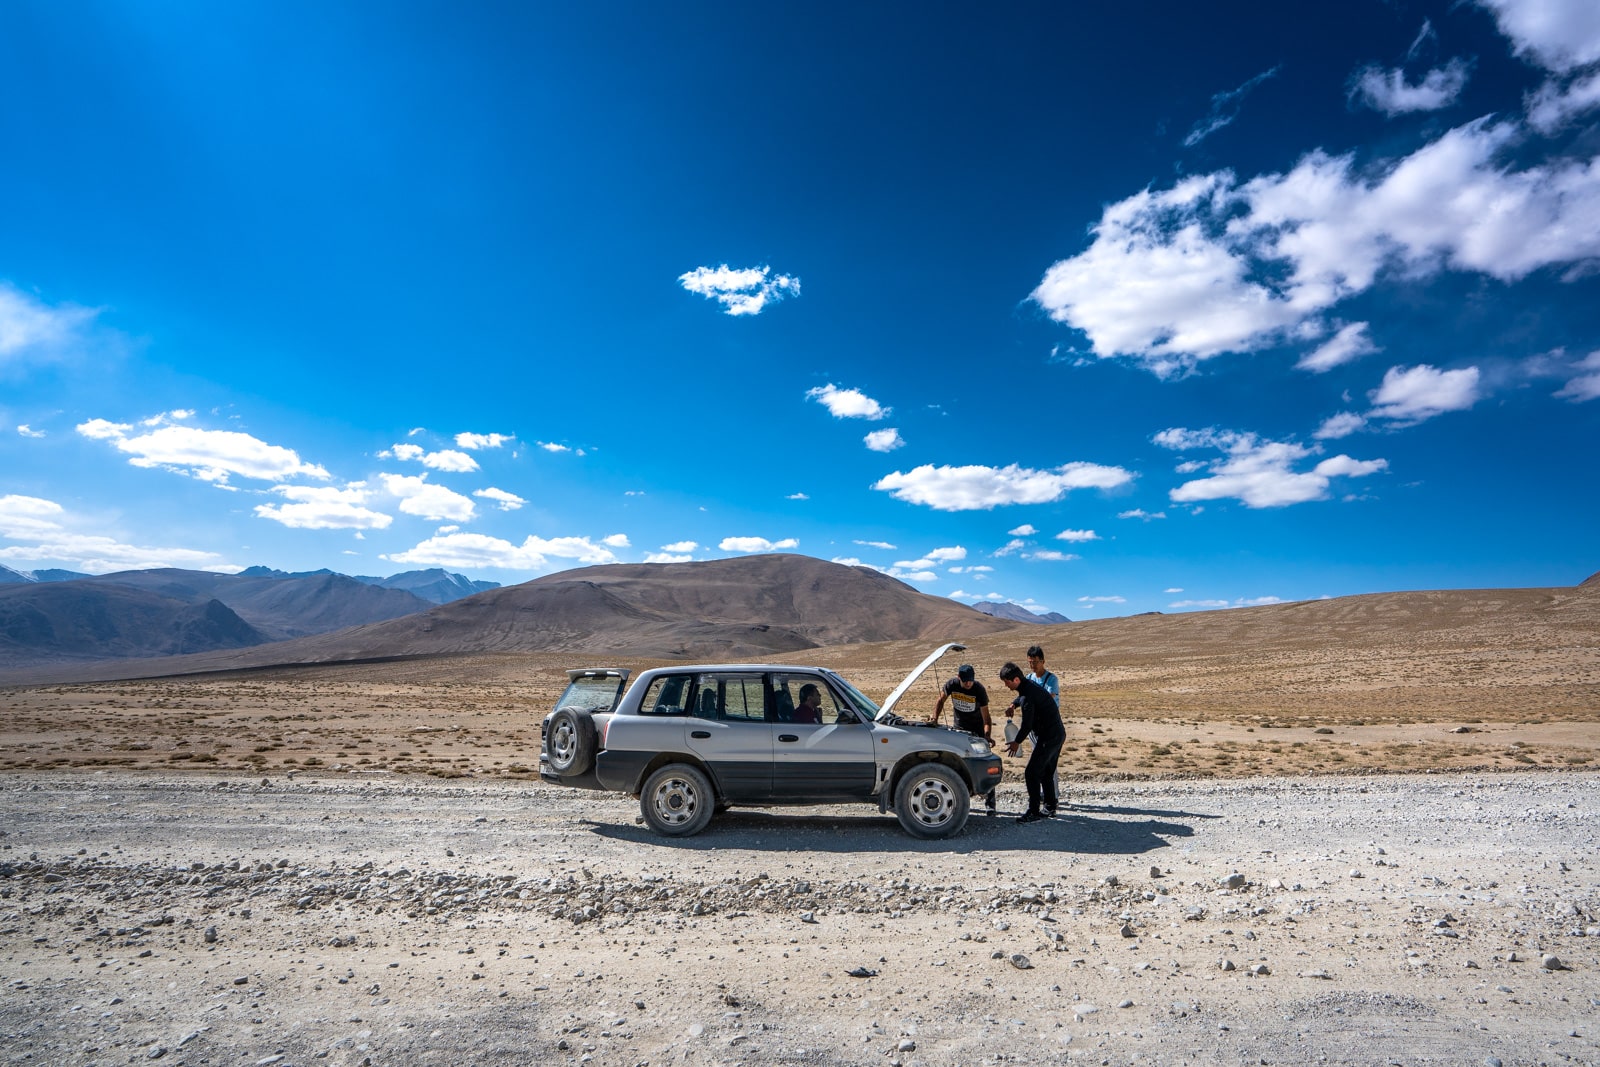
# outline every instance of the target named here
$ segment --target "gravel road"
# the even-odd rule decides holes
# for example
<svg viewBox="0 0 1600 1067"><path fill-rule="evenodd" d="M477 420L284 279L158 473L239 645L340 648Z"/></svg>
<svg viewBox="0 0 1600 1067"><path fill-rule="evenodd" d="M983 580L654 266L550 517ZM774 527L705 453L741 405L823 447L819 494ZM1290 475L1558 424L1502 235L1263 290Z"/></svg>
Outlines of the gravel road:
<svg viewBox="0 0 1600 1067"><path fill-rule="evenodd" d="M1582 772L1173 781L1075 786L1061 818L1032 826L978 815L950 842L917 842L872 807L731 811L694 839L671 841L649 835L628 798L533 785L303 777L264 780L112 772L0 774L0 1029L5 1062L49 1064L837 1064L1166 1063L1535 1064L1600 1063L1600 865L1597 778ZM1020 793L1007 786L1001 810L1020 811Z"/></svg>

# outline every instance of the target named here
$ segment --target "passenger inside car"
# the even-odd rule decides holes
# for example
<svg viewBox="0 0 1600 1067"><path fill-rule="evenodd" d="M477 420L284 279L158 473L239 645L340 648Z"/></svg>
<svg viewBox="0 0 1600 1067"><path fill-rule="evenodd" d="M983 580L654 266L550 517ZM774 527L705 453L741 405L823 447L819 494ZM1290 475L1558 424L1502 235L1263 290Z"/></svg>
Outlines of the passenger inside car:
<svg viewBox="0 0 1600 1067"><path fill-rule="evenodd" d="M799 691L800 701L794 712L794 722L799 723L821 724L822 720L820 707L821 703L821 696L818 686L813 683L805 683Z"/></svg>

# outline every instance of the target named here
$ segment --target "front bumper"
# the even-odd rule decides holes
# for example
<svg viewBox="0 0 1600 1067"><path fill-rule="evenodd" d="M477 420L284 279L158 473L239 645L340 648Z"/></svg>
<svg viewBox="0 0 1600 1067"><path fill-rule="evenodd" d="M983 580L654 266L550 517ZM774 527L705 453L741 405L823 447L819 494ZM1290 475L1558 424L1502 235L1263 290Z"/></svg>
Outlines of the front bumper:
<svg viewBox="0 0 1600 1067"><path fill-rule="evenodd" d="M1003 772L1003 764L999 756L992 754L984 757L967 757L964 761L970 778L973 782L973 794L988 793L997 787L1001 780Z"/></svg>

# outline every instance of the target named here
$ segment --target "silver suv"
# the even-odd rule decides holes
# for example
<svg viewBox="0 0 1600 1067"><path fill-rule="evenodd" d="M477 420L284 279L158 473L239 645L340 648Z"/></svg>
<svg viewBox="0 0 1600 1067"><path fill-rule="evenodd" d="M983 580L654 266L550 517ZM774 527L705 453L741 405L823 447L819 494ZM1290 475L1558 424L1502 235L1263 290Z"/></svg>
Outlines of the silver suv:
<svg viewBox="0 0 1600 1067"><path fill-rule="evenodd" d="M626 689L629 671L606 668L570 669L568 688L543 724L541 778L562 785L625 792L638 797L644 819L659 834L683 837L703 830L714 814L729 807L875 802L885 814L892 806L904 830L923 838L944 838L962 830L974 796L995 789L1001 779L1001 761L985 740L960 731L901 719L891 709L916 679L943 654L965 648L952 642L931 653L879 706L831 669L777 664L692 665L646 670Z"/></svg>

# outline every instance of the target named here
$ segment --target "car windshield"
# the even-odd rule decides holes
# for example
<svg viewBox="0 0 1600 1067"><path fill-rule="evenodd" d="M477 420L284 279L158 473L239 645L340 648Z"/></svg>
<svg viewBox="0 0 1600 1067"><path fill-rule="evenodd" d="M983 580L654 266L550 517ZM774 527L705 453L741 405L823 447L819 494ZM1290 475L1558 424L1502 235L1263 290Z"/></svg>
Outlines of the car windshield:
<svg viewBox="0 0 1600 1067"><path fill-rule="evenodd" d="M831 676L840 688L844 689L852 703L869 719L875 718L879 710L878 705L846 680L836 674Z"/></svg>
<svg viewBox="0 0 1600 1067"><path fill-rule="evenodd" d="M573 677L566 690L558 701L554 710L570 707L594 713L610 712L615 706L621 694L626 676L612 675Z"/></svg>

